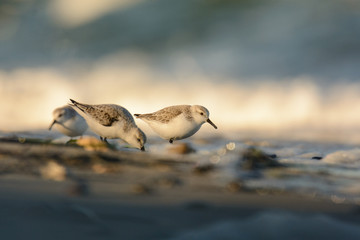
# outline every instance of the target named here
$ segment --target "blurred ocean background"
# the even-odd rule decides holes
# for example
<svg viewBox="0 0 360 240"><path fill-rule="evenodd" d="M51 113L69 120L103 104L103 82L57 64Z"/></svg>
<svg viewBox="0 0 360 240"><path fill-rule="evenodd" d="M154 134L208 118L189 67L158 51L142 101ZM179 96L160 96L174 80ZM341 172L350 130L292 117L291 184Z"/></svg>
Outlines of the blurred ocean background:
<svg viewBox="0 0 360 240"><path fill-rule="evenodd" d="M223 134L245 131L291 136L360 142L357 136L360 129L360 40L360 2L355 0L301 0L237 0L156 0L152 1L136 0L49 0L7 0L0 3L0 131L17 131L35 129L46 129L50 122L52 110L67 103L69 98L91 104L114 103L124 106L132 113L152 112L166 106L177 104L202 104L210 110L211 118L219 127L219 131ZM211 126L204 126L200 132L212 131Z"/></svg>
<svg viewBox="0 0 360 240"><path fill-rule="evenodd" d="M208 185L224 186L232 182L261 196L294 193L313 199L327 199L336 204L360 204L360 1L355 0L52 0L0 0L0 137L9 137L24 142L27 138L54 139L53 143L65 143L70 139L48 130L54 109L68 103L71 98L83 103L95 104L112 103L121 105L134 114L152 112L167 106L179 104L198 104L209 108L211 120L218 126L217 131L205 123L196 135L180 142L190 145L196 152L182 157L189 159L197 166L215 166L216 171L206 181ZM177 239L192 239L191 236L200 236L193 239L207 239L221 232L231 240L243 235L263 238L264 228L272 239L310 233L335 237L345 233L337 239L359 239L359 226L335 221L329 217L306 218L265 212L243 221L233 220L179 233ZM246 169L239 165L240 156L250 148L272 155L283 168ZM168 142L157 138L144 122L136 121L149 137L146 148L149 153L170 155ZM121 151L139 152L125 147L120 143ZM16 219L9 210L9 219ZM121 173L108 176L121 177ZM301 229L293 232L294 226ZM11 156L7 162L15 161Z"/></svg>

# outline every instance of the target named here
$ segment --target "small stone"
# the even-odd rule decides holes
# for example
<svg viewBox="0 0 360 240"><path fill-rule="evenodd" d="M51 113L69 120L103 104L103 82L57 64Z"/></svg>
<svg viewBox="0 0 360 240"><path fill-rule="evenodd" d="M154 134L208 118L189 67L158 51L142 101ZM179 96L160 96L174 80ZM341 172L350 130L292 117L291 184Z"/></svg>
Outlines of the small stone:
<svg viewBox="0 0 360 240"><path fill-rule="evenodd" d="M231 183L227 184L226 189L231 192L235 193L236 192L241 192L239 191L243 190L243 183L234 181L235 182L229 182Z"/></svg>
<svg viewBox="0 0 360 240"><path fill-rule="evenodd" d="M277 155L270 155L265 153L259 149L252 147L251 147L247 149L242 153L241 162L241 168L245 170L251 170L264 168L271 167L281 167L282 165L275 160L276 156Z"/></svg>
<svg viewBox="0 0 360 240"><path fill-rule="evenodd" d="M268 155L270 158L274 158L273 159L277 158L277 155L275 154L270 154Z"/></svg>
<svg viewBox="0 0 360 240"><path fill-rule="evenodd" d="M57 181L64 181L66 178L67 172L65 167L53 161L49 161L47 165L42 167L39 169L41 176L45 179L47 179Z"/></svg>
<svg viewBox="0 0 360 240"><path fill-rule="evenodd" d="M193 153L196 151L189 145L191 144L185 143L176 143L167 149L169 153L182 154L186 154Z"/></svg>
<svg viewBox="0 0 360 240"><path fill-rule="evenodd" d="M102 165L102 164L97 163L93 165L92 168L93 171L98 174L102 174L107 172L107 168Z"/></svg>
<svg viewBox="0 0 360 240"><path fill-rule="evenodd" d="M152 191L149 187L143 184L134 184L131 189L134 194L150 194Z"/></svg>
<svg viewBox="0 0 360 240"><path fill-rule="evenodd" d="M78 139L76 142L77 145L82 147L87 150L92 151L105 151L109 150L109 146L107 143L100 140L94 137L85 137Z"/></svg>
<svg viewBox="0 0 360 240"><path fill-rule="evenodd" d="M212 164L201 164L203 165L198 165L194 167L193 172L197 174L205 174L210 172L214 170L215 168L216 167Z"/></svg>

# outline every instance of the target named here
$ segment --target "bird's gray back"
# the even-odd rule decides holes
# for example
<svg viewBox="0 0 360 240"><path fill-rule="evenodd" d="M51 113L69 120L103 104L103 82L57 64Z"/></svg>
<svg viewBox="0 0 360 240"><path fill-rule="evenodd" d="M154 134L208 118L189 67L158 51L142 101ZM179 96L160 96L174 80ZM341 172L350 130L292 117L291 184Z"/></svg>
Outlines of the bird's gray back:
<svg viewBox="0 0 360 240"><path fill-rule="evenodd" d="M147 114L142 114L138 117L144 119L145 119L153 121L157 121L163 123L167 123L171 121L174 118L178 116L183 113L187 120L191 121L192 117L190 109L190 105L175 105L177 106L172 106L164 108L156 112Z"/></svg>

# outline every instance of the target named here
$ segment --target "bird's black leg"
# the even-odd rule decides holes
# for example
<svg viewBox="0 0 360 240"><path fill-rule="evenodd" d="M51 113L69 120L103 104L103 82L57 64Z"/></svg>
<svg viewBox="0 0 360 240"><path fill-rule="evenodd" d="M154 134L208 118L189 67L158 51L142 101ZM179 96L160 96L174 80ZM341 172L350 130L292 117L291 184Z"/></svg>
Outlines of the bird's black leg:
<svg viewBox="0 0 360 240"><path fill-rule="evenodd" d="M100 140L106 143L108 143L107 138L105 137L100 136Z"/></svg>
<svg viewBox="0 0 360 240"><path fill-rule="evenodd" d="M171 143L172 144L174 139L172 137L169 141L169 143Z"/></svg>

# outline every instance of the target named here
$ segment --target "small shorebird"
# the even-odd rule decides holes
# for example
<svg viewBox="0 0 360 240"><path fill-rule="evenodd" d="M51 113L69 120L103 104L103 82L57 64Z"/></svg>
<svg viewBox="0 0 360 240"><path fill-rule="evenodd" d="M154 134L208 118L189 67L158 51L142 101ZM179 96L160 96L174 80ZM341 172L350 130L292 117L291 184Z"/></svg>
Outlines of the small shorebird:
<svg viewBox="0 0 360 240"><path fill-rule="evenodd" d="M141 119L147 123L158 135L164 139L168 139L171 144L175 140L183 139L191 136L196 133L205 122L207 122L217 129L217 127L209 118L209 111L205 107L198 105L178 105L164 108L156 112L147 114L134 114L137 118Z"/></svg>
<svg viewBox="0 0 360 240"><path fill-rule="evenodd" d="M55 109L52 114L53 116L53 121L49 127L49 131L50 130L52 129L54 125L57 130L67 136L72 137L80 136L87 130L88 126L84 118L81 116L73 109L69 106L64 106Z"/></svg>
<svg viewBox="0 0 360 240"><path fill-rule="evenodd" d="M145 150L144 145L146 141L146 136L139 127L138 129L132 116L128 110L118 105L112 104L106 104L92 105L79 103L74 100L70 99L72 103L71 105L79 114L85 118L89 126L92 131L99 135L101 140L106 141L107 138L111 139L120 138L134 147L138 148L143 151Z"/></svg>

